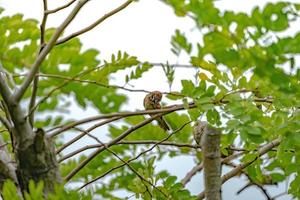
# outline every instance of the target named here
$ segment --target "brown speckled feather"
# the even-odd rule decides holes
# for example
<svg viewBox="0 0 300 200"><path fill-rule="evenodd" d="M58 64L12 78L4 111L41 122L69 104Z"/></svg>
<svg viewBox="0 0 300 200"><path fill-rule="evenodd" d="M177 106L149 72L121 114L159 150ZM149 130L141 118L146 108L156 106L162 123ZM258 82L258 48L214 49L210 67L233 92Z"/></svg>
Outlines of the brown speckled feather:
<svg viewBox="0 0 300 200"><path fill-rule="evenodd" d="M153 91L145 96L143 103L146 110L160 109L161 107L160 102L162 98L162 93L158 91ZM158 123L161 128L167 131L171 129L169 128L168 124L165 121L163 117L160 117L156 119ZM149 116L153 116L153 113L152 115Z"/></svg>

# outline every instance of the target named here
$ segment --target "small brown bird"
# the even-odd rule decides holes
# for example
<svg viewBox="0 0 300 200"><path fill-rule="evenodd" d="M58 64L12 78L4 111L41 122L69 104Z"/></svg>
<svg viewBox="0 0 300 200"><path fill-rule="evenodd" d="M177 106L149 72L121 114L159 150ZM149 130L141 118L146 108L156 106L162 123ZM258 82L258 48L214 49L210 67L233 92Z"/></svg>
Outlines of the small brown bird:
<svg viewBox="0 0 300 200"><path fill-rule="evenodd" d="M162 98L162 93L158 91L154 91L152 92L151 92L145 96L143 104L144 104L144 108L147 110L161 109L161 107L160 102ZM162 116L156 119L158 123L159 126L163 129L167 131L171 129L169 127L168 125L165 121ZM155 114L150 114L150 116L153 116Z"/></svg>
<svg viewBox="0 0 300 200"><path fill-rule="evenodd" d="M197 121L194 126L193 133L194 138L195 142L199 145L201 145L201 139L207 125L207 122L201 121Z"/></svg>

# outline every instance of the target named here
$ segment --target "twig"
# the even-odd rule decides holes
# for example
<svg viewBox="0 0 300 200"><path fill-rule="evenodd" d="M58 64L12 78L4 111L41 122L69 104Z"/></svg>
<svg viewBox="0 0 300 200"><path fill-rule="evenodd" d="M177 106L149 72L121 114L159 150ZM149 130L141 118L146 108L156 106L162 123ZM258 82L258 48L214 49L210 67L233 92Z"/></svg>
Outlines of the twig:
<svg viewBox="0 0 300 200"><path fill-rule="evenodd" d="M166 141L176 133L183 129L185 126L191 123L191 121L189 121L181 126L181 127L174 131L172 133L162 140L153 145L152 147L142 152L135 157L128 160L127 163L129 163L137 159L141 156L151 151L158 145ZM99 176L92 180L86 183L79 188L80 189L81 189L94 182L102 178L111 173L111 172L124 166L126 164L122 164L112 168L100 176Z"/></svg>
<svg viewBox="0 0 300 200"><path fill-rule="evenodd" d="M65 29L68 26L78 13L79 11L89 0L82 0L78 2L78 3L67 17L59 27L58 27L48 43L42 50L32 66L27 76L21 85L19 89L15 91L13 95L13 99L17 102L19 102L22 97L29 86L33 80L42 62L43 62L47 55L51 50L54 46L57 40L61 34Z"/></svg>
<svg viewBox="0 0 300 200"><path fill-rule="evenodd" d="M193 176L195 176L197 172L201 171L203 168L203 163L199 163L199 164L192 168L181 181L182 184L185 185L191 180ZM238 152L240 153L233 154L222 159L221 162L222 164L226 163L231 160L232 160L244 154L246 152Z"/></svg>
<svg viewBox="0 0 300 200"><path fill-rule="evenodd" d="M39 54L40 54L45 45L45 32L47 19L48 15L46 12L46 11L48 8L48 4L47 0L43 0L43 15L42 22L40 26L40 49ZM39 81L39 77L35 75L32 88L32 94L31 96L28 110L31 110L35 105L37 93ZM32 112L29 116L29 122L33 128L34 122L34 112ZM39 69L38 70L39 72Z"/></svg>
<svg viewBox="0 0 300 200"><path fill-rule="evenodd" d="M131 92L138 92L149 93L152 92L147 90L141 89L133 89L127 88L123 86L114 85L110 85L104 84L100 82L91 80L82 80L77 78L62 76L63 75L47 74L37 74L36 76L51 78L61 79L71 81L82 83L87 83L97 85L102 87L109 88L119 89ZM185 95L179 93L169 92L162 92L162 94L165 94L174 96L178 96L185 97Z"/></svg>
<svg viewBox="0 0 300 200"><path fill-rule="evenodd" d="M175 64L168 64L169 66L181 68L193 68L191 69L199 68L199 66L196 66L188 64L179 64L173 63ZM157 67L161 67L165 64L161 62L162 63L156 62L149 62L150 65Z"/></svg>
<svg viewBox="0 0 300 200"><path fill-rule="evenodd" d="M266 197L267 200L274 200L269 194L265 188L264 187L265 184L262 184L254 182L251 178L247 173L247 172L244 171L246 170L242 170L242 173L248 178L249 182L239 190L235 193L238 195L243 191L249 187L251 186L255 186L259 188ZM233 168L238 167L235 164L231 163L225 163L228 164L230 166L235 167Z"/></svg>
<svg viewBox="0 0 300 200"><path fill-rule="evenodd" d="M109 147L125 138L127 136L134 131L138 129L151 122L158 117L159 117L167 113L159 113L161 114L157 114L147 119L132 127L128 129L123 133L108 143L106 144L108 148ZM93 152L74 169L65 177L65 181L67 182L75 175L87 164L95 157L105 149L101 147Z"/></svg>
<svg viewBox="0 0 300 200"><path fill-rule="evenodd" d="M117 120L121 118L119 117L113 117L113 118L106 120L97 124L86 130L78 129L80 128L74 128L73 126L73 128L78 130L82 132L81 134L74 138L70 141L66 143L57 150L56 153L57 154L64 150L66 148L74 143L83 137L90 132L96 128L111 122Z"/></svg>
<svg viewBox="0 0 300 200"><path fill-rule="evenodd" d="M42 22L40 26L40 34L41 32L40 39L40 43L41 49L42 49L45 43L45 33L46 25L48 14L46 12L48 9L48 4L47 0L43 0L43 15Z"/></svg>
<svg viewBox="0 0 300 200"><path fill-rule="evenodd" d="M144 182L148 183L150 185L157 190L166 197L168 196L162 191L158 188L152 183L146 179L141 175L126 161L119 156L113 151L103 143L96 137L88 133L86 134L88 135L94 139L100 144L109 152L112 154L118 159L122 162L135 174L139 177L144 184L147 192L150 196L152 199L152 195L149 190L147 186Z"/></svg>
<svg viewBox="0 0 300 200"><path fill-rule="evenodd" d="M262 147L258 150L258 156L252 160L238 165L238 166L224 175L222 177L222 184L224 183L231 178L237 175L241 171L245 168L252 164L258 158L267 153L274 147L279 145L282 139L278 138L276 139ZM197 195L197 199L203 199L205 196L204 192L202 192Z"/></svg>
<svg viewBox="0 0 300 200"><path fill-rule="evenodd" d="M50 134L51 138L59 134L76 126L79 125L90 122L98 120L110 118L115 117L126 117L139 115L150 114L155 114L159 113L172 112L186 109L192 109L198 107L193 103L189 103L189 107L187 108L182 104L179 104L168 106L162 109L150 110L145 110L130 112L121 112L102 115L101 115L90 117L70 123L70 124L53 128L52 130L61 127L63 127L58 130L57 130ZM266 99L254 99L255 103L256 101L272 103L273 101ZM216 104L219 102L217 101L212 100L212 101L202 103L202 105L209 104ZM222 103L227 103L230 101L223 100ZM50 130L46 131L49 132L49 131Z"/></svg>
<svg viewBox="0 0 300 200"><path fill-rule="evenodd" d="M220 102L226 98L228 96L234 94L240 93L244 93L253 92L252 90L244 89L240 89L238 90L234 90L229 92L223 96L220 100Z"/></svg>
<svg viewBox="0 0 300 200"><path fill-rule="evenodd" d="M144 110L132 112L122 112L107 114L90 117L74 122L64 126L60 129L50 134L50 137L52 137L56 136L61 133L74 127L82 124L98 120L110 118L115 117L126 117L140 115L148 114L169 113L171 112L185 109L183 105L181 104L177 105L169 106L167 107L162 109L150 110ZM194 108L197 106L193 103L190 103L189 106L190 109Z"/></svg>
<svg viewBox="0 0 300 200"><path fill-rule="evenodd" d="M64 5L56 8L57 9L50 10L46 10L45 13L48 14L52 14L64 9L68 7L73 4L76 0L71 0L71 1Z"/></svg>
<svg viewBox="0 0 300 200"><path fill-rule="evenodd" d="M100 18L90 25L78 31L73 33L68 36L65 37L61 39L56 42L56 45L59 45L66 42L71 39L80 35L91 30L97 26L108 18L119 12L124 9L130 4L134 1L133 0L129 0L127 1L118 7L111 11L106 14Z"/></svg>
<svg viewBox="0 0 300 200"><path fill-rule="evenodd" d="M98 148L102 147L102 145L96 144L92 145L88 145L78 149L68 154L61 158L58 162L61 162L82 152L89 149ZM121 141L113 145L113 146L118 145L140 145L155 144L160 141L144 140L140 140L142 141ZM183 143L167 142L164 142L159 144L159 145L164 146L169 146L181 148L182 147L196 149L201 147L197 145L192 145L187 143Z"/></svg>
<svg viewBox="0 0 300 200"><path fill-rule="evenodd" d="M45 95L45 97L44 97L40 100L39 101L34 107L29 110L29 112L27 116L28 116L37 109L39 105L45 101L56 91L60 89L65 86L74 79L85 75L100 68L104 66L105 65L100 65L102 66L98 66L81 72L73 77L72 79L64 81L62 84L54 88Z"/></svg>

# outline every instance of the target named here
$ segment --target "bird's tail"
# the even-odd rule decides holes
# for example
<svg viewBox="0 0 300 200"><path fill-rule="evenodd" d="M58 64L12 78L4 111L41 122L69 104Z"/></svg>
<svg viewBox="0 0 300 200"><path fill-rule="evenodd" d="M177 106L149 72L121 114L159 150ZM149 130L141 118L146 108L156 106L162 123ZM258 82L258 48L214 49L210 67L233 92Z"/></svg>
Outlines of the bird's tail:
<svg viewBox="0 0 300 200"><path fill-rule="evenodd" d="M171 130L169 126L163 118L164 117L159 117L159 119L157 119L159 126L166 131Z"/></svg>

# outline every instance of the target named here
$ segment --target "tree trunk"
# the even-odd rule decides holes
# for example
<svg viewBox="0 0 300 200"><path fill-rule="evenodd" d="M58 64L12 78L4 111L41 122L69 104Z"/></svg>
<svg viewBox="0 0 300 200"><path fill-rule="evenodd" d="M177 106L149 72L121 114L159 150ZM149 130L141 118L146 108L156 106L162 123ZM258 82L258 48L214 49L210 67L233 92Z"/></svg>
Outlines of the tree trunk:
<svg viewBox="0 0 300 200"><path fill-rule="evenodd" d="M54 190L54 185L61 182L61 178L59 170L58 161L57 163L54 147L52 141L47 137L42 129L38 129L35 133L35 136L30 145L25 148L17 148L16 150L17 170L17 174L21 189L27 191L28 187L29 181L32 180L37 183L43 180L44 184L44 194L46 195L50 192Z"/></svg>
<svg viewBox="0 0 300 200"><path fill-rule="evenodd" d="M220 132L214 128L210 126L205 122L200 122L202 123L204 128L202 137L201 142L202 151L203 155L204 177L205 187L205 196L207 200L221 200L221 164L220 141Z"/></svg>

